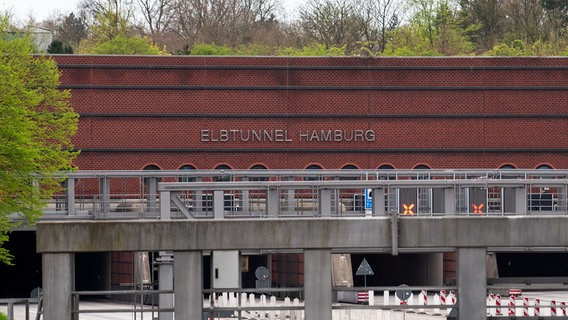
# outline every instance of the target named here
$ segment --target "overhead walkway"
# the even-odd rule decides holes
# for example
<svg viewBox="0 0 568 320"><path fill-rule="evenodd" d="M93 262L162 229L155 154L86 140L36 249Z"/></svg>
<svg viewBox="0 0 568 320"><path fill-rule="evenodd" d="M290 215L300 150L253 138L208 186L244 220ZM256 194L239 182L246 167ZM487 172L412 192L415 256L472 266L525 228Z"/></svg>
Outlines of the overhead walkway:
<svg viewBox="0 0 568 320"><path fill-rule="evenodd" d="M453 251L457 253L457 289L459 314L470 319L485 319L487 284L486 258L489 251L566 252L568 244L568 219L566 208L567 171L537 171L272 171L194 171L183 175L178 172L128 172L114 173L78 172L69 176L67 194L56 215L47 214L37 225L37 250L43 257L45 311L50 319L71 320L74 265L72 261L75 253L102 251L160 251L173 265L160 270L160 283L175 292L174 297L160 297L160 306L174 306L175 318L198 319L203 315L203 255L205 251L294 250L304 253L304 287L306 319L331 319L333 283L331 261L332 253L369 251L389 253ZM130 211L118 209L131 201ZM95 192L86 197L77 196L87 194L76 190ZM85 199L97 200L86 206ZM159 319L171 319L171 315L164 315ZM137 188L144 192L130 193Z"/></svg>
<svg viewBox="0 0 568 320"><path fill-rule="evenodd" d="M313 217L324 216L347 217L362 215L376 216L398 214L426 216L453 215L562 215L567 213L567 187L568 171L544 170L341 170L334 171L321 170L181 170L177 171L79 171L68 174L64 192L56 195L45 209L43 219L154 219L160 216L160 198L169 193L172 204L171 218L214 218ZM215 200L219 206L214 207Z"/></svg>

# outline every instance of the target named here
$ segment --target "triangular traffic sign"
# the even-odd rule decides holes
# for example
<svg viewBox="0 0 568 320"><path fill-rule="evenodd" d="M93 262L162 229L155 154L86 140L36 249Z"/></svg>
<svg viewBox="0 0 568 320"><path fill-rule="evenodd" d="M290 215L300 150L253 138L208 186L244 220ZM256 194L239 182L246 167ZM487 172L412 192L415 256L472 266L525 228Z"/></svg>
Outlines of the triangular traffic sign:
<svg viewBox="0 0 568 320"><path fill-rule="evenodd" d="M364 258L357 270L356 273L357 276L365 275L364 276L370 275L374 275L374 273L372 269L366 259L367 258Z"/></svg>

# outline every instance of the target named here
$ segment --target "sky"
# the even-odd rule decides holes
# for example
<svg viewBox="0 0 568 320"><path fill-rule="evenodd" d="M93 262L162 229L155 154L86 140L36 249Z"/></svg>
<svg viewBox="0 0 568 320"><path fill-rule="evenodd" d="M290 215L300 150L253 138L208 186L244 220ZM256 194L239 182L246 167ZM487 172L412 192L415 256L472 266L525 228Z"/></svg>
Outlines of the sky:
<svg viewBox="0 0 568 320"><path fill-rule="evenodd" d="M55 13L59 12L68 13L74 11L80 0L0 0L0 12L9 11L14 14L16 20L23 21L27 20L31 13L38 22L49 17Z"/></svg>
<svg viewBox="0 0 568 320"><path fill-rule="evenodd" d="M57 13L69 13L75 10L80 0L0 0L0 12L10 11L15 17L17 21L27 21L30 14L34 17L36 21L42 21ZM288 10L290 8L296 7L302 0L282 0Z"/></svg>

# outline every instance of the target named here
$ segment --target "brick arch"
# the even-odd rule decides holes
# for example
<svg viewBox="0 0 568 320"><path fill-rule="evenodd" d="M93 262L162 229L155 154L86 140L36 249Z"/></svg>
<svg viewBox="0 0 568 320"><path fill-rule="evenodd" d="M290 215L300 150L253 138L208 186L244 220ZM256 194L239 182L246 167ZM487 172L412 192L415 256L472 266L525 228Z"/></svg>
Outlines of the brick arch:
<svg viewBox="0 0 568 320"><path fill-rule="evenodd" d="M266 164L262 163L256 163L252 165L248 168L253 170L256 169L268 169L268 166Z"/></svg>
<svg viewBox="0 0 568 320"><path fill-rule="evenodd" d="M311 169L322 170L324 169L323 165L322 165L319 163L311 163L304 168L305 169L309 169L307 170ZM318 168L315 167L317 166Z"/></svg>
<svg viewBox="0 0 568 320"><path fill-rule="evenodd" d="M142 167L142 170L162 170L162 169L158 164L154 163L148 163Z"/></svg>
<svg viewBox="0 0 568 320"><path fill-rule="evenodd" d="M391 163L384 163L380 165L376 168L379 170L387 170L396 169L394 165Z"/></svg>
<svg viewBox="0 0 568 320"><path fill-rule="evenodd" d="M554 169L554 167L549 163L541 163L534 168L536 169Z"/></svg>
<svg viewBox="0 0 568 320"><path fill-rule="evenodd" d="M198 168L194 164L188 163L184 163L178 167L178 170L197 170Z"/></svg>
<svg viewBox="0 0 568 320"><path fill-rule="evenodd" d="M230 164L226 163L218 163L220 164L216 164L212 169L221 169L230 170L235 169Z"/></svg>

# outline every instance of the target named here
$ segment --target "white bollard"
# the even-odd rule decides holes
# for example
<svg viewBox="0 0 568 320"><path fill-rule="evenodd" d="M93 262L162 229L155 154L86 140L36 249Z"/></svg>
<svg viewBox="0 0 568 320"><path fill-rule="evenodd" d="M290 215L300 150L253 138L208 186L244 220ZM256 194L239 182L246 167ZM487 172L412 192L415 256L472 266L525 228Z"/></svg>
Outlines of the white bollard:
<svg viewBox="0 0 568 320"><path fill-rule="evenodd" d="M291 318L291 320L301 320L301 310L293 310ZM294 298L293 302L293 306L296 307L297 307L301 304L299 304L299 300L298 298Z"/></svg>
<svg viewBox="0 0 568 320"><path fill-rule="evenodd" d="M229 297L227 292L223 292L221 298L222 302L219 304L223 307L225 307L229 306Z"/></svg>
<svg viewBox="0 0 568 320"><path fill-rule="evenodd" d="M375 304L374 299L374 292L373 290L369 290L368 293L368 305L373 305Z"/></svg>
<svg viewBox="0 0 568 320"><path fill-rule="evenodd" d="M418 304L421 306L427 305L427 297L426 292L427 291L423 290L419 293L418 298ZM419 308L418 311L420 314L424 314L425 313L425 309L423 308Z"/></svg>
<svg viewBox="0 0 568 320"><path fill-rule="evenodd" d="M383 295L383 305L388 306L390 303L390 295L389 290L384 290Z"/></svg>
<svg viewBox="0 0 568 320"><path fill-rule="evenodd" d="M434 305L438 306L441 305L440 296L437 294L435 294L433 299L434 301ZM440 309L438 308L434 308L434 314L436 315L440 315Z"/></svg>
<svg viewBox="0 0 568 320"><path fill-rule="evenodd" d="M289 297L285 297L284 302L285 307L287 308L291 306L291 301ZM286 309L283 314L283 317L281 312L281 316L284 320L286 317L290 317L290 313L291 314L290 310Z"/></svg>
<svg viewBox="0 0 568 320"><path fill-rule="evenodd" d="M276 314L277 314L276 310L271 310L267 313L269 314L269 319L276 319ZM276 298L275 296L271 296L269 305L272 307L276 307Z"/></svg>

